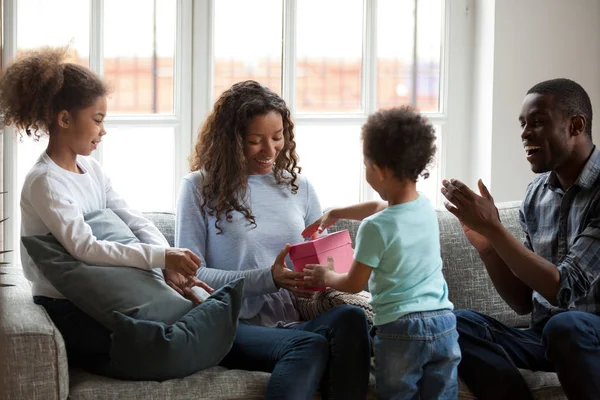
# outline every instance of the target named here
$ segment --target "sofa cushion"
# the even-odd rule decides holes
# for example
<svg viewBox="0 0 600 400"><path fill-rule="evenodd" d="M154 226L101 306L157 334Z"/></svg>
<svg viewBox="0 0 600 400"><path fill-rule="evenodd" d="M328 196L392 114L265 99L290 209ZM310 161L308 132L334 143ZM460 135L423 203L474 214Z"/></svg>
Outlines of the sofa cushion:
<svg viewBox="0 0 600 400"><path fill-rule="evenodd" d="M175 216L175 213L165 212L146 212L142 214L153 223L161 232L167 240L169 244L169 246L174 247Z"/></svg>
<svg viewBox="0 0 600 400"><path fill-rule="evenodd" d="M140 381L124 381L96 375L77 369L71 369L71 386L69 396L69 400L93 400L97 399L114 400L179 399L192 400L205 398L216 399L263 399L266 386L270 374L265 372L233 370L228 370L222 367L213 367L180 379L162 382Z"/></svg>
<svg viewBox="0 0 600 400"><path fill-rule="evenodd" d="M238 370L228 370L222 367L213 367L188 376L182 379L160 382L142 382L122 381L96 375L77 369L71 369L71 386L69 396L69 400L90 400L94 399L113 400L127 399L131 400L154 399L193 400L200 399L223 400L244 399L254 400L264 399L265 390L270 374L266 372ZM369 393L366 400L376 400L374 375L371 375L369 383ZM322 397L317 393L312 400L318 400Z"/></svg>

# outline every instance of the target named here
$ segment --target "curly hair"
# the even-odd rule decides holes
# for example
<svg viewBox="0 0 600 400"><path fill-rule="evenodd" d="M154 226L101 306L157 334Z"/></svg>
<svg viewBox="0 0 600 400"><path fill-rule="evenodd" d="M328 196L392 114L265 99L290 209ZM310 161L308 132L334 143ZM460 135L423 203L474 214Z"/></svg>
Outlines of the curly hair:
<svg viewBox="0 0 600 400"><path fill-rule="evenodd" d="M427 168L434 160L436 149L435 143L436 137L434 128L428 120L411 107L405 106L386 110L378 111L370 116L362 128L363 151L364 156L380 167L387 167L391 169L398 180L409 179L415 183L421 175L425 180L430 176Z"/></svg>
<svg viewBox="0 0 600 400"><path fill-rule="evenodd" d="M294 127L288 107L283 99L266 87L252 80L237 83L223 93L215 103L212 111L199 131L195 148L190 158L190 171L204 171L206 175L201 186L197 189L202 199L201 212L205 216L206 210L209 216L216 216L215 227L220 235L223 231L220 222L223 215L227 222L232 222L232 211L241 212L247 220L256 227L256 220L247 201L248 175L248 164L244 154L244 140L248 126L253 118L274 111L282 115L283 126L284 146L273 165L273 172L277 183L289 185L293 194L298 193L297 176L300 171L294 138Z"/></svg>
<svg viewBox="0 0 600 400"><path fill-rule="evenodd" d="M47 47L23 52L7 67L0 79L0 112L4 117L5 125L13 125L31 137L39 139L41 132L49 135L54 128L56 116L60 111L65 110L74 113L93 104L96 99L107 94L108 89L101 79L89 69L79 65L67 62L68 56L68 47L55 48Z"/></svg>

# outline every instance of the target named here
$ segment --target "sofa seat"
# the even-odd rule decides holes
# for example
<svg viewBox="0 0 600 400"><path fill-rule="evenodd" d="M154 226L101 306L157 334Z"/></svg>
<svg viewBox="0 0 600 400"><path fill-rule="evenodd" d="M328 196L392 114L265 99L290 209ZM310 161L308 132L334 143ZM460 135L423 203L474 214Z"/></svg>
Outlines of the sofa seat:
<svg viewBox="0 0 600 400"><path fill-rule="evenodd" d="M216 399L263 399L265 389L270 374L265 372L234 370L228 370L223 367L214 367L201 371L182 379L177 379L161 382L145 382L123 381L91 374L85 371L77 369L70 369L70 387L69 400L90 400L94 399L113 400L121 399L134 400L152 400L175 399L179 400ZM375 377L371 374L369 399L377 399L374 393L375 387ZM318 394L313 399L322 399Z"/></svg>
<svg viewBox="0 0 600 400"><path fill-rule="evenodd" d="M125 399L130 400L150 400L175 399L179 400L206 399L262 399L269 375L264 372L233 370L228 370L222 367L215 367L199 372L182 379L176 379L163 382L145 382L123 381L91 374L82 370L76 369L70 369L70 388L69 399L78 400L91 400L99 398L109 400ZM565 398L557 378L556 374L547 372L534 372L526 370L521 370L536 400L560 400ZM476 400L476 398L464 383L459 378L459 399L470 400ZM372 373L368 399L376 399L374 377ZM319 395L314 399L320 399Z"/></svg>
<svg viewBox="0 0 600 400"><path fill-rule="evenodd" d="M535 372L528 370L520 370L524 377L532 393L535 400L565 400L566 398L560 384L556 374L551 372L543 372L539 371ZM459 377L459 394L458 399L463 400L475 400L477 399L462 380Z"/></svg>

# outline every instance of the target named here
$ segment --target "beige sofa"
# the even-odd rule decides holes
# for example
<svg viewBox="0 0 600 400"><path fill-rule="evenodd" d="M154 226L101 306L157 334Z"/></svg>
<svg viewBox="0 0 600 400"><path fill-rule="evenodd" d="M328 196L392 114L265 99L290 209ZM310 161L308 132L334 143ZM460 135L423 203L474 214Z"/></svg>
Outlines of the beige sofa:
<svg viewBox="0 0 600 400"><path fill-rule="evenodd" d="M5 399L49 400L60 399L262 399L269 373L229 370L219 367L211 368L182 379L159 382L133 382L116 380L90 374L81 370L69 369L63 339L43 308L32 303L29 285L18 268L0 268L0 303L3 307L0 316L0 333L5 335L5 355L1 361L8 372L0 375L0 385L6 392L1 397ZM449 285L450 296L456 308L468 308L483 312L513 326L525 327L529 317L517 315L509 309L496 293L476 253L467 242L456 219L446 211L438 211L438 217L440 226L445 275ZM552 373L523 371L536 399L565 399L556 375ZM521 233L518 218L518 203L506 203L499 206L502 220L505 226L520 238ZM149 213L148 215L171 242L173 241L174 215L166 213ZM333 229L349 229L354 238L358 224L350 221L341 221ZM459 399L475 399L461 381Z"/></svg>

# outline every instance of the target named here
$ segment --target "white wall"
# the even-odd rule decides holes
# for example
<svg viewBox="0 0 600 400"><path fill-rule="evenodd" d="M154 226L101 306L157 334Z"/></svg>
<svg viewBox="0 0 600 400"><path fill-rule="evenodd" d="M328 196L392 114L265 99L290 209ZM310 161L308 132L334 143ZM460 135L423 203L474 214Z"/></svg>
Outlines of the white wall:
<svg viewBox="0 0 600 400"><path fill-rule="evenodd" d="M473 85L472 100L472 120L470 144L471 171L476 172L471 174L469 185L474 186L477 179L481 178L485 182L491 182L491 165L490 161L492 153L492 132L494 65L494 20L496 0L486 0L478 2L472 11L474 15L474 24L473 57L472 61L473 69L473 82L477 83Z"/></svg>
<svg viewBox="0 0 600 400"><path fill-rule="evenodd" d="M445 84L448 93L452 93L451 100L444 99L445 103L444 108L447 114L449 130L442 130L442 151L443 175L439 179L451 178L468 179L470 168L469 162L470 154L470 132L471 122L469 112L471 105L471 94L469 90L473 69L471 56L474 39L473 30L474 19L472 13L472 0L448 0L446 4L449 9L449 16L450 23L446 35L446 57L450 60L447 67Z"/></svg>
<svg viewBox="0 0 600 400"><path fill-rule="evenodd" d="M595 143L600 144L600 0L476 0L474 5L476 10L476 44L474 52L473 110L480 108L481 115L473 118L472 133L472 153L481 152L479 156L473 157L471 184L481 175L488 180L489 186L497 202L522 199L525 188L534 176L526 160L520 139L520 129L517 120L523 98L530 87L543 80L561 77L573 79L582 85L590 96L597 117L593 131ZM491 137L488 125L491 113ZM484 160L490 154L492 159ZM490 75L494 78L490 85ZM493 94L489 99L490 88ZM491 17L492 6L495 11Z"/></svg>

